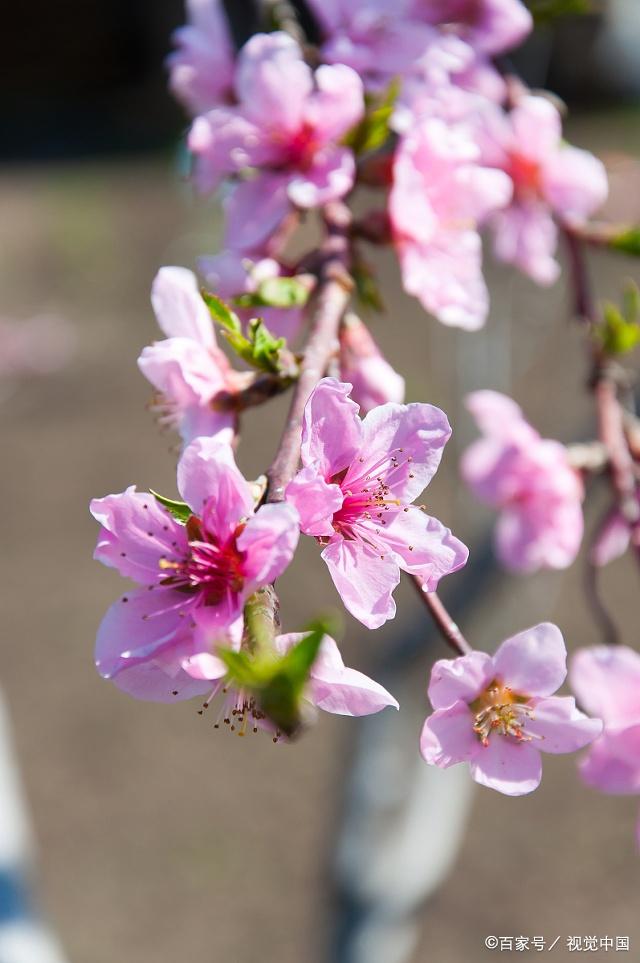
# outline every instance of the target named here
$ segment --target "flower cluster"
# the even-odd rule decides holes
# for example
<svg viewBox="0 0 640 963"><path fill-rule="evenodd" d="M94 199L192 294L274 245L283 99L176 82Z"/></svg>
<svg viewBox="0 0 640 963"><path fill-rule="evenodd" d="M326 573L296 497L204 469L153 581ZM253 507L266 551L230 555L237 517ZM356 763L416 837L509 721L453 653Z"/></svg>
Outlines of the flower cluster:
<svg viewBox="0 0 640 963"><path fill-rule="evenodd" d="M514 401L494 391L475 391L466 401L482 435L462 454L461 475L478 499L500 512L494 533L497 557L509 570L565 569L576 559L583 537L584 476L592 463L610 480L615 501L589 555L597 566L640 544L638 419L621 402L623 380L611 360L640 341L640 295L631 293L623 313L610 309L601 319L591 305L581 253L588 236L624 249L621 239L587 222L607 196L607 177L599 159L564 142L558 104L544 94L533 94L506 69L503 57L532 30L532 16L519 0L306 0L317 33L305 43L289 20L236 46L221 0L187 0L188 24L177 31L168 64L171 89L191 116L187 137L193 187L200 194L219 192L225 218L220 250L201 254L196 269L162 266L152 283L151 304L164 338L143 348L137 366L154 388L152 408L182 439L176 478L180 501L132 488L92 501L91 510L100 527L95 557L135 583L110 608L97 631L96 662L100 673L129 695L165 703L201 696L204 710L215 700L214 725L239 733L266 730L276 742L294 735L315 708L352 717L399 705L379 683L346 664L325 622L283 634L274 585L294 559L300 533L314 539L346 611L370 631L396 617L395 591L403 575L411 581L457 658L435 662L428 691L433 708L422 729L419 748L427 764L443 767L467 761L474 781L511 796L532 792L541 781L541 752L565 754L594 743L579 767L586 782L608 792L640 792L640 656L626 648L581 650L573 661L572 683L580 701L555 694L566 678L566 649L559 628L546 622L505 640L492 656L470 647L436 595L440 580L466 565L469 549L419 501L438 468L452 431L446 414L434 405L411 400L412 389L386 358L363 319L365 308L383 309L376 273L362 254L364 244L387 245L397 258L402 284L440 323L469 330L482 328L491 307L482 264L483 231L492 237L496 256L545 286L558 278L557 241L564 235L571 258L577 311L586 322L600 435L580 464L566 446L540 436ZM242 411L287 390L293 394L281 441L266 475L249 482L236 465Z"/></svg>

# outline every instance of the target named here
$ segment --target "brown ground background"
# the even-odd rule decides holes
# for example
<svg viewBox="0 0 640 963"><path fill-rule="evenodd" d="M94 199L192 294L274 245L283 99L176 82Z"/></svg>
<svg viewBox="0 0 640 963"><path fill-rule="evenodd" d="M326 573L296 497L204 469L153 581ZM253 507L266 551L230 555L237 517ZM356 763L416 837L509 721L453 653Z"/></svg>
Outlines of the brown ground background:
<svg viewBox="0 0 640 963"><path fill-rule="evenodd" d="M136 352L156 334L147 296L153 273L163 263L193 264L193 256L216 249L215 211L194 205L177 183L170 157L2 171L0 175L0 313L17 318L52 309L75 323L79 341L76 357L61 374L20 386L0 408L0 431L3 438L0 680L8 698L39 843L42 899L74 963L219 963L310 963L321 960L328 928L328 868L348 754L357 723L327 717L295 747L276 748L263 738L241 740L216 732L187 704L171 708L133 702L96 677L91 648L101 614L120 590L119 577L90 560L96 533L86 508L89 499L134 483L173 493L175 453L144 410L149 390L135 368ZM580 786L571 758L547 759L543 787L531 797L515 801L479 789L472 817L454 872L424 915L424 935L415 960L442 963L481 963L493 956L482 947L485 935L629 935L634 959L640 958L637 888L640 874L633 838L638 800L600 796ZM512 390L541 430L564 440L590 435L593 412L582 394L585 371L579 334L568 325L562 284L547 293L504 270L492 268L493 310L487 330L475 336L450 331L431 321L400 293L393 263L383 262L389 316L374 323L391 361L408 372L409 397L440 404L449 412L456 434L429 498L432 511L469 539L478 534L491 516L473 506L455 479L456 458L473 431L456 398L477 386ZM465 620L464 628L478 645L490 647L507 635L544 618L558 621L572 646L600 641L583 601L580 566L565 574L503 580ZM336 603L334 592L313 544L304 544L298 564L282 581L284 619L291 629ZM611 113L576 124L573 138L611 154L639 148L637 114ZM270 459L284 408L279 401L248 421L240 461L247 474L257 474ZM623 561L606 573L607 593L631 644L637 644L637 572ZM393 624L369 637L354 621L345 619L345 647L351 661L365 669L399 629ZM628 218L638 199L638 177L614 156L614 213ZM597 259L601 293L614 297L620 273L635 271L632 263ZM425 618L407 589L399 593L402 626ZM526 954L500 953L499 959L522 959ZM553 959L570 958L559 946Z"/></svg>

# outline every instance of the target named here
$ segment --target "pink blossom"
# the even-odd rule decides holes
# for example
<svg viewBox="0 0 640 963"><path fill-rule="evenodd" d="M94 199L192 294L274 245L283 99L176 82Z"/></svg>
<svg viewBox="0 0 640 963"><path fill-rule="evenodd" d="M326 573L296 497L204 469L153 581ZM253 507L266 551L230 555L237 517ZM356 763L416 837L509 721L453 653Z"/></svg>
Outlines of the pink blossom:
<svg viewBox="0 0 640 963"><path fill-rule="evenodd" d="M483 162L507 172L513 181L513 200L510 206L494 215L490 221L494 232L496 256L502 260L516 265L540 284L547 285L556 280L560 269L555 257L558 233L556 222L578 225L593 214L606 198L608 189L606 172L601 162L588 152L565 144L562 138L561 116L555 106L545 98L537 96L523 96L509 114L497 109L483 111L479 137Z"/></svg>
<svg viewBox="0 0 640 963"><path fill-rule="evenodd" d="M453 30L480 53L492 56L499 54L520 44L531 31L533 22L531 14L520 0L414 0L413 10L416 17L421 17L433 24L440 24Z"/></svg>
<svg viewBox="0 0 640 963"><path fill-rule="evenodd" d="M345 666L336 642L329 636L325 635L311 670L303 701L308 709L318 708L330 713L347 716L362 716L378 712L388 706L399 707L394 697L377 682L360 672ZM185 671L193 677L208 682L209 693L204 705L205 710L218 697L219 709L214 727L219 728L221 722L239 735L261 729L274 733L274 742L281 738L281 734L259 708L255 696L228 683L224 663L212 653L187 659L184 664ZM282 656L305 637L305 633L291 633L277 636L274 641L277 654Z"/></svg>
<svg viewBox="0 0 640 963"><path fill-rule="evenodd" d="M289 35L280 32L254 35L240 52L234 81L238 106L217 108L195 119L187 140L196 160L195 179L202 190L213 190L223 178L255 169L254 176L240 180L226 204L227 224L226 244L233 249L249 252L262 248L292 208L316 208L351 191L355 177L355 163L352 151L338 142L361 118L364 108L362 83L356 72L344 65L320 66L314 73L305 62L298 45Z"/></svg>
<svg viewBox="0 0 640 963"><path fill-rule="evenodd" d="M173 39L177 49L166 59L170 72L170 89L174 95L192 115L214 108L231 96L233 81L234 59L233 46L221 0L187 0L188 24L175 31Z"/></svg>
<svg viewBox="0 0 640 963"><path fill-rule="evenodd" d="M418 298L426 309L446 324L473 330L483 326L488 310L488 295L481 268L482 250L477 227L487 216L509 201L511 193L510 179L502 172L478 166L479 149L463 127L449 127L439 118L430 118L418 123L399 143L393 165L393 183L389 203L389 212L405 290Z"/></svg>
<svg viewBox="0 0 640 963"><path fill-rule="evenodd" d="M276 579L290 563L299 538L297 512L288 504L266 505L255 511L250 487L237 468L229 446L209 438L198 438L185 449L178 466L178 491L193 513L183 526L151 494L138 492L132 486L124 492L91 501L91 512L102 527L93 557L138 583L109 609L98 631L95 660L100 674L137 698L168 701L208 691L210 687L185 671L193 657L213 653L213 646L223 638L237 644L242 634L244 603L253 592Z"/></svg>
<svg viewBox="0 0 640 963"><path fill-rule="evenodd" d="M506 568L522 572L531 572L541 568L562 569L573 562L579 550L583 532L582 498L584 493L581 478L569 463L566 448L558 442L542 438L525 420L519 406L505 395L492 391L477 391L467 396L466 403L484 436L469 447L463 456L461 464L462 476L478 499L500 510L495 536L496 552Z"/></svg>
<svg viewBox="0 0 640 963"><path fill-rule="evenodd" d="M405 379L395 371L384 357L365 324L355 314L349 314L345 317L340 333L340 352L339 359L341 381L352 384L352 396L362 412L366 413L379 405L389 402L403 403L405 395Z"/></svg>
<svg viewBox="0 0 640 963"><path fill-rule="evenodd" d="M543 623L503 641L493 656L477 651L453 660L440 660L433 666L428 694L435 711L425 721L420 740L421 753L428 763L443 768L462 762L469 762L472 777L476 782L512 796L529 793L539 786L542 774L541 751L557 754L576 751L594 740L602 730L601 720L589 718L577 709L574 698L553 696L566 677L566 651L561 632L554 624Z"/></svg>
<svg viewBox="0 0 640 963"><path fill-rule="evenodd" d="M226 250L215 256L203 256L198 259L198 266L209 288L221 298L228 301L243 294L252 294L256 292L263 281L285 275L282 267L274 258L266 257L254 261L231 250ZM270 332L276 336L286 338L288 342L294 340L302 324L303 312L302 308L287 308L262 307L258 308L237 308L236 312L241 319L246 322L258 315L263 319Z"/></svg>
<svg viewBox="0 0 640 963"><path fill-rule="evenodd" d="M587 784L608 794L640 794L640 654L627 646L601 646L578 650L571 659L570 683L584 709L603 717L604 731L581 762L579 768L582 777ZM638 844L640 847L640 820L637 827Z"/></svg>
<svg viewBox="0 0 640 963"><path fill-rule="evenodd" d="M301 454L303 467L286 489L286 497L299 511L302 532L315 537L325 547L321 555L347 610L369 628L377 628L396 614L392 594L399 581L401 569L420 578L427 591L435 589L440 578L465 565L468 549L437 520L410 503L422 492L435 473L451 431L445 414L433 405L387 403L371 410L362 421L358 416L359 406L349 398L353 386L325 377L312 393L305 408Z"/></svg>
<svg viewBox="0 0 640 963"><path fill-rule="evenodd" d="M590 559L592 564L601 567L606 565L624 555L628 549L631 542L631 526L620 509L616 507L611 510L599 532L590 550ZM640 494L637 498L640 504Z"/></svg>
<svg viewBox="0 0 640 963"><path fill-rule="evenodd" d="M423 83L446 83L451 73L462 70L472 62L475 53L469 46L450 33L444 33L425 22L421 15L412 15L412 0L346 0L328 3L323 0L311 0L310 4L319 22L324 38L322 49L323 58L330 63L345 64L357 71L368 89L379 90L395 78L402 77L403 83L411 77L421 78Z"/></svg>
<svg viewBox="0 0 640 963"><path fill-rule="evenodd" d="M219 393L236 391L239 374L232 369L227 358L218 347L211 317L199 291L195 275L187 269L178 267L162 267L152 285L151 299L158 323L167 338L144 348L138 360L139 369L160 394L157 405L164 423L175 425L185 443L200 435L216 436L220 440L231 441L234 435L235 415L228 411L215 410L214 403Z"/></svg>

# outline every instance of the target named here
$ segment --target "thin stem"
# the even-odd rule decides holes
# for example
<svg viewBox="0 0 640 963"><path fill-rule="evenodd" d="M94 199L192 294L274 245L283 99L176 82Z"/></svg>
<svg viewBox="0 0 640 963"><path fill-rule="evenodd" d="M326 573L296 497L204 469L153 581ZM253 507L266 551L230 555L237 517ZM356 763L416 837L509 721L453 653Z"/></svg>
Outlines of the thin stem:
<svg viewBox="0 0 640 963"><path fill-rule="evenodd" d="M300 455L302 423L305 405L315 386L324 375L333 352L341 320L348 306L353 283L349 274L350 259L349 233L352 215L343 203L328 204L324 211L327 234L320 251L319 279L312 310L311 331L305 350L287 419L276 455L267 473L268 483L266 502L278 502L284 499L285 488L296 472Z"/></svg>
<svg viewBox="0 0 640 963"><path fill-rule="evenodd" d="M632 547L640 563L640 513L635 466L625 428L625 413L618 397L618 386L607 357L596 340L591 338L591 351L593 367L591 386L595 398L598 418L599 437L607 452L609 473L617 504L630 528ZM598 314L592 294L584 241L574 232L565 229L564 233L569 257L576 314L592 331L598 323Z"/></svg>
<svg viewBox="0 0 640 963"><path fill-rule="evenodd" d="M420 597L423 601L445 642L459 655L466 655L473 651L471 646L449 613L436 592L426 591L421 580L418 576L411 576L412 581Z"/></svg>

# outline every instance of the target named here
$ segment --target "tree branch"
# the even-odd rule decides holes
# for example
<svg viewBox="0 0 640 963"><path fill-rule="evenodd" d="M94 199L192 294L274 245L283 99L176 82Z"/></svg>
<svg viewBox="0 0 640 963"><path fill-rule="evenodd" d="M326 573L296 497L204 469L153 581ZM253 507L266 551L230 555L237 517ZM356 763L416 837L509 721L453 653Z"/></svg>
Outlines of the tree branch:
<svg viewBox="0 0 640 963"><path fill-rule="evenodd" d="M349 272L350 264L349 234L352 216L346 205L337 202L326 206L324 213L327 235L320 249L321 263L319 269L319 278L312 309L311 331L305 350L287 419L276 455L267 473L268 482L266 502L278 502L284 499L285 488L297 470L300 454L302 423L305 405L316 384L324 375L334 349L340 323L348 305L353 285Z"/></svg>
<svg viewBox="0 0 640 963"><path fill-rule="evenodd" d="M436 592L427 592L418 576L411 576L412 581L420 597L424 603L444 640L458 655L466 655L472 652L472 647L466 639L440 599Z"/></svg>

